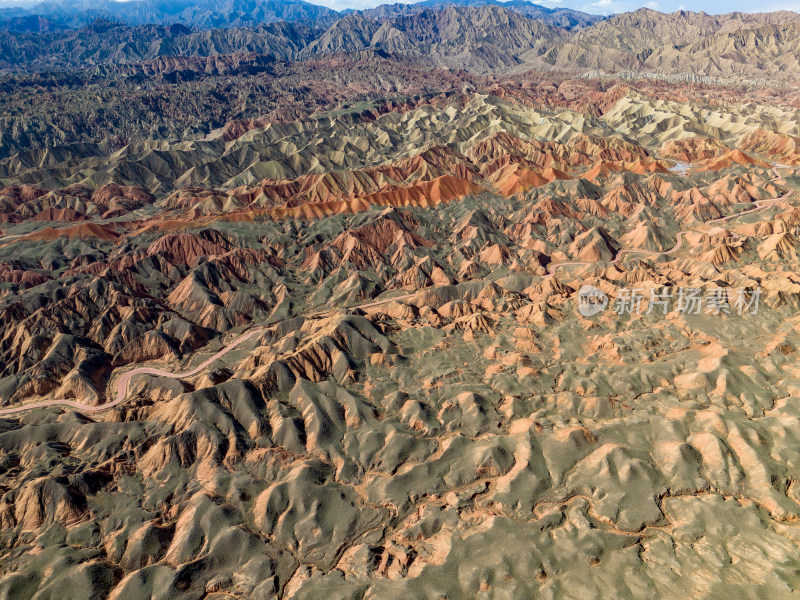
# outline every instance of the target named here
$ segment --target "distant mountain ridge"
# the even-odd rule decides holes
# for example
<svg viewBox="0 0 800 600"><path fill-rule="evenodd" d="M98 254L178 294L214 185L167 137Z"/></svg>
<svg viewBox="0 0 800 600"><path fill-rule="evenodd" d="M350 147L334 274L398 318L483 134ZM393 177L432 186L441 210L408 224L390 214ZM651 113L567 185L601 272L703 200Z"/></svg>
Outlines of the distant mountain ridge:
<svg viewBox="0 0 800 600"><path fill-rule="evenodd" d="M34 70L64 70L88 68L100 65L130 64L166 56L179 57L223 55L242 52L252 52L265 55L274 60L292 60L325 30L312 24L279 22L252 28L233 28L202 30L194 30L181 25L147 25L132 27L99 20L82 29L51 33L36 34L0 33L0 69L13 70L17 67L26 65Z"/></svg>
<svg viewBox="0 0 800 600"><path fill-rule="evenodd" d="M401 3L391 4L384 4L372 9L360 11L343 11L343 15L350 12L359 12L367 17L379 19L415 14L427 9L440 9L450 6L472 7L489 6L501 7L522 15L541 21L549 25L571 29L587 27L606 19L607 17L564 8L550 8L539 5L526 0L510 0L506 1L496 0L423 0L410 4Z"/></svg>
<svg viewBox="0 0 800 600"><path fill-rule="evenodd" d="M299 0L172 0L132 0L123 2L111 0L65 0L59 3L45 2L28 7L0 8L0 28L18 31L36 31L35 27L48 27L44 30L82 27L89 24L99 17L132 26L155 24L159 25L178 24L200 28L216 28L254 26L283 21L313 21L324 24L330 24L340 16L338 12L323 6Z"/></svg>
<svg viewBox="0 0 800 600"><path fill-rule="evenodd" d="M98 17L131 26L180 24L198 28L218 28L255 26L281 21L309 21L329 25L341 16L360 11L347 10L340 12L301 0L157 0L64 0L60 2L44 2L30 6L19 6L0 8L0 29L22 32L43 32L61 29L76 29L90 24ZM359 12L370 18L390 18L417 13L430 8L440 9L449 6L501 6L520 14L556 26L569 28L584 27L600 21L603 17L569 9L550 9L525 0L511 0L504 2L497 0L425 0L415 4L390 4Z"/></svg>
<svg viewBox="0 0 800 600"><path fill-rule="evenodd" d="M718 15L680 11L668 14L648 9L640 9L631 13L621 14L576 32L564 43L552 47L541 57L540 66L563 70L597 69L645 71L663 73L691 73L713 77L784 78L796 79L800 74L797 58L798 39L794 33L800 23L800 15L787 11L768 13L733 13Z"/></svg>
<svg viewBox="0 0 800 600"><path fill-rule="evenodd" d="M574 19L560 26L543 18L526 16L521 10L537 6L522 0L513 0L513 5L498 5L497 0L426 0L422 5L386 5L370 10L343 14L322 11L319 18L299 18L315 6L298 0L281 5L280 11L267 11L267 6L278 6L277 0L230 0L211 16L185 0L183 5L170 4L173 16L194 14L194 22L210 22L239 14L229 23L242 21L243 7L250 7L271 18L279 12L287 18L266 24L217 27L191 26L179 23L132 26L100 18L81 28L39 32L0 31L0 72L79 70L105 65L127 65L161 58L222 56L240 53L256 53L265 60L298 61L369 51L396 56L420 68L444 68L475 73L503 73L536 70L579 74L593 71L647 73L707 78L792 83L800 82L800 15L794 12L709 14L682 11L666 14L645 8L584 25ZM549 13L551 20L566 16ZM70 6L84 6L76 0Z"/></svg>
<svg viewBox="0 0 800 600"><path fill-rule="evenodd" d="M499 67L520 64L539 56L566 35L564 30L527 18L508 10L492 6L481 6L473 8L449 6L441 10L425 9L420 12L384 21L369 19L359 14L350 15L338 21L318 39L303 50L300 57L307 58L319 55L358 51L370 48L411 56L429 57L437 64L450 67L486 71Z"/></svg>

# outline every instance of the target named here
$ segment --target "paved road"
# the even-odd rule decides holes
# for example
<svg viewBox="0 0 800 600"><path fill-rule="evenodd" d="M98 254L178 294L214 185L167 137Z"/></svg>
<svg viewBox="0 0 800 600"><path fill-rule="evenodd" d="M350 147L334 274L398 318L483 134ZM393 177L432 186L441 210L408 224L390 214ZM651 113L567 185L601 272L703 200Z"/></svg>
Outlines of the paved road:
<svg viewBox="0 0 800 600"><path fill-rule="evenodd" d="M0 417L18 414L28 410L58 406L73 408L85 413L95 413L108 410L121 404L126 400L129 382L134 376L146 374L179 379L198 374L212 363L254 336L262 332L263 328L247 331L215 354L190 371L174 373L148 367L135 368L123 374L118 381L116 398L112 402L96 406L92 406L69 400L54 400L35 402L12 408L0 409ZM612 263L618 262L624 253L639 253L655 255L671 255L681 248L684 236L688 231L678 232L675 246L666 251L654 251L631 249L621 249ZM774 204L787 198L790 194L788 193L780 198L758 201L755 208L706 222L710 224L726 221L730 219L763 210ZM372 301L349 307L348 309L372 307L391 302L408 299L436 286L403 295ZM571 262L552 263L548 265L548 273L543 279L551 278L559 267L596 264L597 262L575 261ZM774 170L776 175L775 179L779 178L776 166Z"/></svg>

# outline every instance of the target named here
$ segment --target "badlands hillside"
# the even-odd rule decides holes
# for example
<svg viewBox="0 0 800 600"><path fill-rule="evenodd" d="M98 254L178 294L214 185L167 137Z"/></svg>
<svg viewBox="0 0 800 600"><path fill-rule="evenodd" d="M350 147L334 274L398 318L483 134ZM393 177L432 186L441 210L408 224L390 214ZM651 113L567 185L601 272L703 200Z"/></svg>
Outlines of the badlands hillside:
<svg viewBox="0 0 800 600"><path fill-rule="evenodd" d="M77 2L0 15L0 307L0 600L280 600L792 598L800 591L800 149L800 102L794 13L710 15L642 10L605 19L516 1L389 5L344 15L301 2L232 2L215 12L204 3L135 2L92 9Z"/></svg>

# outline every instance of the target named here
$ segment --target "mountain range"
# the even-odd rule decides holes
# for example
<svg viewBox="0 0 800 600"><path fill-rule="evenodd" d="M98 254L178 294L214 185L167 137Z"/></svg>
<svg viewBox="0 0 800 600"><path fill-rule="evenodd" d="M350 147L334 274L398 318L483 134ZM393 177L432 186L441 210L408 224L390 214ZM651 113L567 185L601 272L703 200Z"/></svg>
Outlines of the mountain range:
<svg viewBox="0 0 800 600"><path fill-rule="evenodd" d="M72 72L16 74L5 77L0 116L0 598L19 600L226 600L320 600L438 598L692 598L722 588L735 598L783 597L800 587L797 565L800 371L796 362L800 338L800 100L791 86L727 86L579 77L538 71L495 76L424 66L417 55L390 55L373 49L292 62L247 55L160 58ZM682 291L722 300L699 311L676 309ZM607 310L587 315L580 300L586 285L607 299ZM436 28L405 29L406 40L436 40ZM744 311L735 298L757 292L761 303ZM454 36L440 53L464 52Z"/></svg>
<svg viewBox="0 0 800 600"><path fill-rule="evenodd" d="M61 2L45 2L28 6L0 8L0 20L5 28L17 30L45 30L82 27L101 17L102 18L129 25L160 24L180 24L203 28L230 27L265 24L280 21L310 20L328 22L335 20L339 16L336 11L300 0L229 0L222 2L211 0L133 0L126 2L111 0L65 0Z"/></svg>
<svg viewBox="0 0 800 600"><path fill-rule="evenodd" d="M168 57L204 57L251 53L262 55L265 60L299 61L368 50L398 56L421 65L465 70L475 73L519 72L532 69L576 73L625 71L705 80L796 81L800 73L798 58L800 16L791 12L714 15L682 11L666 14L646 9L602 19L579 13L549 10L520 0L507 4L470 0L456 4L431 0L415 5L387 5L366 11L340 14L302 2L244 3L234 0L210 12L199 4L185 5L108 2L120 14L94 13L91 22L74 21L75 28L42 27L48 31L8 31L13 19L51 19L47 16L9 17L7 13L23 9L6 9L6 31L0 31L0 70L5 72L75 70L134 63ZM79 11L81 3L62 5L44 5L30 10L87 16L95 8ZM159 14L138 11L144 6L160 8ZM152 24L130 24L149 19Z"/></svg>
<svg viewBox="0 0 800 600"><path fill-rule="evenodd" d="M640 10L605 18L513 0L429 0L340 13L299 1L212 0L69 2L4 9L0 34L0 600L319 600L675 598L792 599L800 590L800 17L792 12L714 15Z"/></svg>
<svg viewBox="0 0 800 600"><path fill-rule="evenodd" d="M328 24L353 10L337 11L301 0L229 0L222 2L211 0L132 0L123 2L112 0L64 0L60 2L45 2L31 5L0 8L0 29L19 31L44 31L82 27L100 18L129 25L161 24L179 24L200 28L209 28L255 26L280 21L311 21ZM440 8L446 6L502 6L516 12L551 24L570 28L586 26L599 21L602 17L568 9L552 9L524 0L511 0L507 3L496 0L424 0L416 4L395 4L362 11L367 17L381 19L416 13L427 8Z"/></svg>

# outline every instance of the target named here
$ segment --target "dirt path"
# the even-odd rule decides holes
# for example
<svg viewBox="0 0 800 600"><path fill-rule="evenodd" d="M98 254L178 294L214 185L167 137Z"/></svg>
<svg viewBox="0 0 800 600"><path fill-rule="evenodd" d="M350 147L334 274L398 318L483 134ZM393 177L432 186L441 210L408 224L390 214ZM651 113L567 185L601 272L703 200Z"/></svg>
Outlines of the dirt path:
<svg viewBox="0 0 800 600"><path fill-rule="evenodd" d="M691 232L691 230L682 230L676 234L676 243L671 249L663 251L659 251L635 249L621 249L610 263L615 264L621 260L624 254L636 253L648 255L669 255L673 254L682 247L683 239L685 235ZM744 211L704 222L704 224L709 224L720 223L735 218L760 211L786 199L793 193L788 191L784 196L777 198L755 201L756 207ZM597 264L597 261L565 261L557 263L550 263L547 267L548 274L543 279L548 279L554 276L556 270L561 267L568 266L584 266ZM787 167L782 166L772 168L775 175L773 181L780 178L777 169Z"/></svg>
<svg viewBox="0 0 800 600"><path fill-rule="evenodd" d="M206 368L212 363L263 330L259 328L250 331L237 338L218 352L188 372L172 373L158 369L147 367L136 368L123 374L117 383L117 396L112 402L97 406L89 406L85 404L68 400L56 400L36 402L13 408L9 408L0 410L0 416L9 415L32 409L56 406L64 406L78 409L86 413L105 411L119 405L126 399L128 384L131 378L137 375L146 374L179 379L196 375Z"/></svg>

